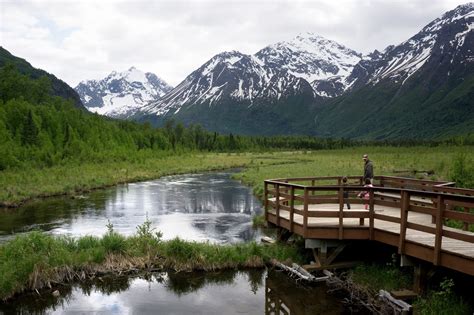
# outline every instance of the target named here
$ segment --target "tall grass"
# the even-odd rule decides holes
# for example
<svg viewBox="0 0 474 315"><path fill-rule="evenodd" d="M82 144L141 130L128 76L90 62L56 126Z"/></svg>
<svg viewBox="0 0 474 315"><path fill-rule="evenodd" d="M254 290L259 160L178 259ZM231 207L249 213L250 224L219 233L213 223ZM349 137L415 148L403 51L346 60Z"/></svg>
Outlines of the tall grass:
<svg viewBox="0 0 474 315"><path fill-rule="evenodd" d="M412 278L409 272L404 271L392 264L383 265L375 264L362 264L355 267L350 273L350 278L356 283L373 292L377 292L382 289L388 291L411 288L412 284Z"/></svg>
<svg viewBox="0 0 474 315"><path fill-rule="evenodd" d="M281 260L290 260L298 262L303 261L296 247L279 244L273 245L262 245L254 242L242 244L229 245L189 242L178 239L167 241L161 241L161 234L153 231L149 220L137 228L137 234L127 237L117 234L110 225L108 232L102 237L85 236L77 239L68 237L56 237L37 231L21 235L0 246L0 299L6 299L17 293L49 286L53 283L66 281L102 273L149 269L158 270L162 269L185 270L212 270L249 267L263 267L273 258Z"/></svg>
<svg viewBox="0 0 474 315"><path fill-rule="evenodd" d="M433 170L432 179L461 180L464 185L471 185L470 179L474 178L474 169L468 165L474 158L474 148L469 146L442 146L436 147L357 147L335 150L253 153L189 153L178 155L165 155L161 156L145 155L133 161L106 161L102 163L72 163L46 168L14 169L0 171L0 205L14 205L31 198L61 194L70 194L122 183L158 178L167 175L197 172L238 167L246 167L244 172L236 175L237 178L254 187L256 194L262 195L263 189L263 179L299 176L361 175L363 167L361 155L367 152L373 161L376 175L388 175L401 170ZM461 155L463 162L456 162Z"/></svg>
<svg viewBox="0 0 474 315"><path fill-rule="evenodd" d="M460 173L454 165L457 157L461 155L465 157L464 167L462 173L464 178L470 176L474 177L474 168L469 168L467 162L474 160L474 148L468 146L464 147L458 146L446 147L357 147L338 150L325 150L308 152L304 154L296 151L293 155L297 162L266 164L265 162L257 167L248 167L243 172L233 175L238 179L253 187L256 194L262 197L263 191L263 181L266 179L292 177L357 175L363 175L363 167L362 154L367 153L374 164L375 175L410 175L413 170L435 172L427 179L440 180L451 180L455 174ZM404 174L398 171L409 171Z"/></svg>
<svg viewBox="0 0 474 315"><path fill-rule="evenodd" d="M467 303L466 303L458 296L453 292L454 282L450 279L446 279L441 282L438 290L432 290L425 296L417 299L414 304L414 314L425 315L437 314L438 315L457 315L472 314L472 311Z"/></svg>
<svg viewBox="0 0 474 315"><path fill-rule="evenodd" d="M25 200L37 197L65 194L73 194L122 183L153 179L168 175L190 173L248 166L252 160L255 164L263 163L267 164L297 162L298 158L292 155L283 153L272 160L265 160L266 155L249 153L241 154L218 154L214 153L204 154L190 153L186 155L162 156L146 156L132 163L128 161L108 161L101 163L68 164L45 168L13 169L0 171L0 205L16 205Z"/></svg>

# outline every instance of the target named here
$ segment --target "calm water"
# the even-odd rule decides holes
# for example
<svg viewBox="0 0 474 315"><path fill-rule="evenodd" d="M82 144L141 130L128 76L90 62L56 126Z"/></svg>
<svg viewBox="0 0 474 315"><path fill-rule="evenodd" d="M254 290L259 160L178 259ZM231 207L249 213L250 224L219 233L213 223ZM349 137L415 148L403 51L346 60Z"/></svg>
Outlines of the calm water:
<svg viewBox="0 0 474 315"><path fill-rule="evenodd" d="M200 174L169 176L156 180L129 184L93 192L73 199L69 197L53 198L28 204L18 209L0 210L0 242L10 238L16 233L23 233L31 230L38 229L54 234L78 236L83 235L103 235L106 231L106 226L109 220L118 232L128 235L135 233L136 227L144 222L147 216L155 228L163 233L163 239L170 239L178 236L183 239L201 241L208 240L212 242L231 243L258 238L257 232L251 228L251 216L262 212L262 205L253 195L251 189L231 178L232 171Z"/></svg>
<svg viewBox="0 0 474 315"><path fill-rule="evenodd" d="M7 240L17 234L36 229L59 235L103 235L109 220L118 232L129 235L136 231L136 226L142 224L148 217L156 229L162 231L164 240L178 236L183 239L224 243L230 243L259 239L259 232L251 227L251 216L262 212L262 205L253 195L251 189L230 178L233 172L217 172L165 177L158 180L130 184L93 192L76 198L65 197L48 199L28 204L18 209L0 210L0 242ZM50 289L36 293L25 294L5 304L0 303L0 314L34 313L61 314L228 314L274 314L278 310L283 314L339 314L347 311L342 308L342 303L333 296L327 294L325 286L309 288L296 285L294 281L280 272L253 271L231 271L216 273L160 273L142 277L118 277L98 279L92 282L59 287L60 296L54 298Z"/></svg>
<svg viewBox="0 0 474 315"><path fill-rule="evenodd" d="M281 314L334 314L349 313L337 298L327 293L327 289L323 286L305 287L298 285L284 274L273 271L251 270L253 271L230 271L215 273L160 273L142 277L123 277L105 278L91 282L61 287L59 297L53 297L51 290L40 291L41 296L34 294L25 295L7 304L0 304L0 313L73 314L239 314L274 314L279 309Z"/></svg>

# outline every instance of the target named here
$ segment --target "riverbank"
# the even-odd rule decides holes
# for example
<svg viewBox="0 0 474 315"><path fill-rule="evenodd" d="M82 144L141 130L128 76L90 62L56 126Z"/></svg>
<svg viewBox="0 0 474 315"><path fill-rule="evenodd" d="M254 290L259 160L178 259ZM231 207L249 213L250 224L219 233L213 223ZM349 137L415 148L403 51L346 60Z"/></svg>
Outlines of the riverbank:
<svg viewBox="0 0 474 315"><path fill-rule="evenodd" d="M8 299L19 293L49 287L76 280L89 279L106 274L125 274L143 271L152 271L173 270L178 272L199 270L210 271L225 269L252 268L263 268L273 259L284 261L293 261L301 263L302 259L297 247L284 244L264 245L253 242L230 245L190 242L177 239L162 242L160 233L153 230L150 221L146 221L143 225L139 226L135 235L128 237L116 233L111 225L108 226L108 232L102 237L87 236L78 238L58 237L39 232L34 232L19 236L0 247L0 299Z"/></svg>
<svg viewBox="0 0 474 315"><path fill-rule="evenodd" d="M108 161L104 163L97 163L67 164L50 168L30 169L13 169L0 171L0 207L17 207L31 199L63 195L73 195L86 193L92 190L104 188L119 184L135 182L159 178L163 176L181 174L211 171L243 167L251 167L255 165L270 165L274 163L283 164L303 162L303 158L297 153L281 153L274 155L252 153L232 154L223 153L174 155L158 157L148 156L132 161Z"/></svg>
<svg viewBox="0 0 474 315"><path fill-rule="evenodd" d="M241 167L245 167L244 171L234 176L253 188L256 195L262 197L264 179L295 176L316 176L357 175L361 173L362 165L361 155L370 152L370 157L374 162L376 174L395 175L423 176L423 173L410 173L414 170L428 170L434 172L428 178L449 180L454 176L454 161L464 156L465 164L469 165L474 159L474 148L469 146L450 146L446 147L363 147L334 150L256 153L191 153L160 156L146 155L131 161L105 161L101 163L81 163L73 162L48 168L12 169L0 171L0 207L16 207L31 199L60 195L70 195L86 193L91 190L108 187L123 183L154 179L168 175L183 174ZM467 176L474 178L473 170L468 170ZM409 171L404 173L398 171Z"/></svg>

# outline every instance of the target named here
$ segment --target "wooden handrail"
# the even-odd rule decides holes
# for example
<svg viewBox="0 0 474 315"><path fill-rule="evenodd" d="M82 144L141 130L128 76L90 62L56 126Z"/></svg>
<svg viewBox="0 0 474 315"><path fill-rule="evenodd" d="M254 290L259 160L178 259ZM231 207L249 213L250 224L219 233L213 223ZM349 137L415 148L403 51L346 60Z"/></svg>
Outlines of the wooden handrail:
<svg viewBox="0 0 474 315"><path fill-rule="evenodd" d="M297 178L296 180L308 180L310 185L304 185L297 183L291 183L291 179L265 180L264 184L265 206L265 216L268 221L268 207L273 207L276 213L277 226L281 224L280 210L289 210L289 228L293 233L295 224L302 226L295 221L295 215L302 215L303 236L307 237L309 233L308 223L309 218L338 218L337 230L339 239L344 239L344 218L369 218L369 238L374 240L375 220L381 220L400 224L400 233L398 243L398 253L405 254L407 229L419 231L435 235L432 263L436 265L440 263L442 248L442 236L474 244L474 234L442 228L445 219L459 220L463 222L463 229L467 231L469 224L474 224L474 214L469 212L469 209L474 208L474 189L464 189L442 186L428 186L429 190L419 185L424 190L376 186L372 187L366 187L355 185L340 185L342 177L319 177ZM356 192L369 191L369 211L344 211L344 191ZM409 221L409 212L423 213L433 216L433 225L425 225ZM400 207L400 218L375 213L375 206L379 204L394 207ZM322 210L310 210L309 205L322 203L339 204L339 209L334 211ZM316 181L321 180L337 180L338 185L315 185ZM376 180L389 180L398 179L397 177L381 176ZM358 199L347 198L355 204L359 204L368 202ZM409 186L417 181L413 179L404 179ZM464 212L451 210L455 207L460 207ZM301 202L303 207L295 207L295 202ZM327 191L323 196L314 193ZM432 185L437 182L431 181L425 181ZM269 199L269 196L273 196L275 201ZM353 179L362 178L354 175ZM269 185L275 188L269 190ZM302 194L296 192L302 189Z"/></svg>

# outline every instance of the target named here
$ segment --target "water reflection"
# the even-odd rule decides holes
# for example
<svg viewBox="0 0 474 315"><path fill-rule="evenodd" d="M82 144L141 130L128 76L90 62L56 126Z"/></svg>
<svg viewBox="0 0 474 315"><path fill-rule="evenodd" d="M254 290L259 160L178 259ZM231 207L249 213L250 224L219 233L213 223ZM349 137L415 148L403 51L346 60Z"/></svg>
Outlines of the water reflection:
<svg viewBox="0 0 474 315"><path fill-rule="evenodd" d="M0 209L0 241L7 239L15 233L21 233L36 229L47 231L54 234L81 235L101 235L105 233L105 226L109 220L118 232L129 235L134 233L137 225L142 224L148 217L156 228L163 232L164 239L170 239L178 236L184 239L201 241L206 240L218 242L235 242L251 240L257 237L256 232L251 229L251 216L256 213L261 213L262 204L253 196L251 189L230 178L233 172L214 172L216 173L196 174L164 177L158 180L128 184L104 190L99 190L74 199L65 197L48 199L28 204L18 209Z"/></svg>
<svg viewBox="0 0 474 315"><path fill-rule="evenodd" d="M40 297L36 294L22 297L7 304L0 304L0 313L70 314L74 313L139 314L336 314L345 313L340 301L326 292L326 287L321 285L316 287L304 287L296 284L285 275L277 272L260 270L229 271L210 273L159 273L138 277L106 277L72 286L60 287L60 297L54 298L50 291L42 291Z"/></svg>

